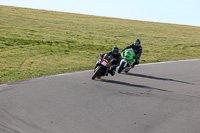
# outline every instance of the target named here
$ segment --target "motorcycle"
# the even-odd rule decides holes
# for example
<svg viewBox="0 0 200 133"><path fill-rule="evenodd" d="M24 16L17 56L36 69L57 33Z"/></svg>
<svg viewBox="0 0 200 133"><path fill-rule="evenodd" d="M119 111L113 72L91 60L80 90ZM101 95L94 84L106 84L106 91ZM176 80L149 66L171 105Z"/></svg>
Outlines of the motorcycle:
<svg viewBox="0 0 200 133"><path fill-rule="evenodd" d="M130 71L132 64L133 66L133 61L135 58L135 52L131 49L127 49L121 53L122 60L121 61L118 69L118 73L120 73L124 71L124 72L128 73Z"/></svg>
<svg viewBox="0 0 200 133"><path fill-rule="evenodd" d="M116 60L117 59L114 59L112 55L105 54L103 57L99 57L99 59L98 59L96 67L93 74L92 79L93 80L96 78L100 79L102 76L108 76L108 73L111 68L112 62Z"/></svg>

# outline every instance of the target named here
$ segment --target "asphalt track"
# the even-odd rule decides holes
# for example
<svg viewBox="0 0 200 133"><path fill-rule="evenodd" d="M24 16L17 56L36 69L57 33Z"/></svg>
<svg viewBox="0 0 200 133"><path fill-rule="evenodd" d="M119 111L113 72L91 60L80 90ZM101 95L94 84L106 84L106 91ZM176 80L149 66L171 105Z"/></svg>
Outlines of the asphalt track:
<svg viewBox="0 0 200 133"><path fill-rule="evenodd" d="M87 71L64 74L46 77L0 85L0 133L200 133L200 60L190 60L185 61L179 61L155 64L140 65L131 70L129 74L116 74L113 78L112 76L104 77L100 80L91 81L92 71Z"/></svg>

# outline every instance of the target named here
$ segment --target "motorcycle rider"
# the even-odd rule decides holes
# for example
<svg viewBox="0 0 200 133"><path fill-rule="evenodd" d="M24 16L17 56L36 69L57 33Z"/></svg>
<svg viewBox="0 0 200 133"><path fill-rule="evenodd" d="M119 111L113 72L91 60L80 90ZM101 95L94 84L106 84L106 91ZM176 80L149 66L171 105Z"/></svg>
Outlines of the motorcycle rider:
<svg viewBox="0 0 200 133"><path fill-rule="evenodd" d="M141 39L140 41L140 39L136 39L134 43L135 44L131 44L123 49L121 52L125 51L124 50L132 48L135 53L136 57L135 55L135 62L131 65L132 69L134 66L139 64L139 60L142 53Z"/></svg>
<svg viewBox="0 0 200 133"><path fill-rule="evenodd" d="M121 59L121 54L119 52L119 48L117 47L115 47L112 49L113 50L107 53L108 55L112 55L114 59L115 57L116 60L112 62L111 68L108 72L113 76L114 76L116 71L116 67L119 66ZM106 53L102 54L101 55L100 53L99 58L103 58ZM97 60L96 66L95 64L95 69L96 67L99 62Z"/></svg>

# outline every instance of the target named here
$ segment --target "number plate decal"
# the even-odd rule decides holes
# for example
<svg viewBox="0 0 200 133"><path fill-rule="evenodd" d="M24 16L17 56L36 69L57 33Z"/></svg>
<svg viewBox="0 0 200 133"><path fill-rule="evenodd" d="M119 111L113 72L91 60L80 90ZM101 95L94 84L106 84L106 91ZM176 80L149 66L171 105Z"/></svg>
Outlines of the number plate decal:
<svg viewBox="0 0 200 133"><path fill-rule="evenodd" d="M107 64L104 60L101 64L105 66Z"/></svg>

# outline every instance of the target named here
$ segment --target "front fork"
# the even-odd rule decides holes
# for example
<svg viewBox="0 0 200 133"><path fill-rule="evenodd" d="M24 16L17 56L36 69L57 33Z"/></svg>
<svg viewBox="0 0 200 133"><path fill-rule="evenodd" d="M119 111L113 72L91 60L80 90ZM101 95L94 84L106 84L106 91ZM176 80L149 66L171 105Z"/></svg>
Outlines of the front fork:
<svg viewBox="0 0 200 133"><path fill-rule="evenodd" d="M120 67L122 63L122 62L126 62L125 63L123 67L124 69L127 65L128 63L129 62L124 59L122 59L120 63Z"/></svg>
<svg viewBox="0 0 200 133"><path fill-rule="evenodd" d="M98 59L94 67L94 70L97 66L97 65L101 63L101 59Z"/></svg>

